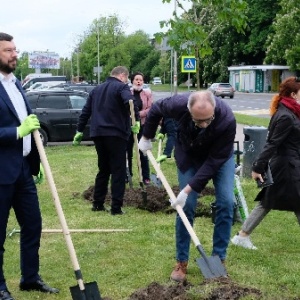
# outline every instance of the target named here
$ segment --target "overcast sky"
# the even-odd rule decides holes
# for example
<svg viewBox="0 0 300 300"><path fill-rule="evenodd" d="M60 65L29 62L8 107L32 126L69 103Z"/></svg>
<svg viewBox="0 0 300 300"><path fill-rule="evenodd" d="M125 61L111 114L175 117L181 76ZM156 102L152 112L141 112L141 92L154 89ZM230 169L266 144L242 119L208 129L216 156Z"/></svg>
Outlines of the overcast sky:
<svg viewBox="0 0 300 300"><path fill-rule="evenodd" d="M18 50L22 52L26 51L30 52L35 51L49 51L58 53L62 58L70 55L75 46L77 36L83 34L91 24L94 19L101 17L107 17L112 14L117 14L122 22L126 23L125 32L128 34L140 29L152 36L155 32L161 31L159 21L166 20L172 17L172 13L174 10L174 2L162 4L162 0L85 0L81 1L77 0L16 0L12 1L1 1L0 31L8 33L14 36L14 41ZM180 9L176 12L180 13Z"/></svg>

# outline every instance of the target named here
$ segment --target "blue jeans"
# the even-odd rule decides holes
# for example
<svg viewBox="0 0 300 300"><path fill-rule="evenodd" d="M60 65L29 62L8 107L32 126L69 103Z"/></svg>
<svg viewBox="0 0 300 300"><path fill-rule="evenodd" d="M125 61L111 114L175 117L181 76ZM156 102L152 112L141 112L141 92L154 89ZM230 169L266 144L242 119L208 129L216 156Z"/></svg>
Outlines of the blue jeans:
<svg viewBox="0 0 300 300"><path fill-rule="evenodd" d="M233 191L234 187L234 159L233 156L222 165L216 175L212 178L215 189L216 203L216 214L213 237L213 246L212 255L218 255L221 260L225 260L227 247L230 239L234 208L234 195ZM191 238L182 221L179 215L177 213L175 226L176 234L176 260L181 262L189 260L189 251ZM194 223L195 212L197 204L198 193L191 191L183 209L192 227ZM182 190L188 183L191 178L196 174L197 170L196 168L190 168L184 174L178 170L178 177L180 190Z"/></svg>

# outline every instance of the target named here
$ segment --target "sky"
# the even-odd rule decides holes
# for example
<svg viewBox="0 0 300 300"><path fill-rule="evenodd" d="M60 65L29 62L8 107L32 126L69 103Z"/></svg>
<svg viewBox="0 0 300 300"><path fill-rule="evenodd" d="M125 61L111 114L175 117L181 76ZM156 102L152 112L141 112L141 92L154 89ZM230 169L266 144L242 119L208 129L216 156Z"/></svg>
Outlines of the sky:
<svg viewBox="0 0 300 300"><path fill-rule="evenodd" d="M162 0L77 0L16 0L14 1L2 1L1 6L0 31L7 33L12 35L17 48L20 52L47 51L58 53L61 57L70 57L71 53L74 49L79 36L83 34L89 27L95 19L102 17L107 17L113 14L117 14L121 22L125 22L124 29L126 34L130 34L138 30L142 30L152 37L154 33L162 31L158 22L170 19L175 8L174 2L168 3L162 3ZM177 8L177 13L183 12Z"/></svg>

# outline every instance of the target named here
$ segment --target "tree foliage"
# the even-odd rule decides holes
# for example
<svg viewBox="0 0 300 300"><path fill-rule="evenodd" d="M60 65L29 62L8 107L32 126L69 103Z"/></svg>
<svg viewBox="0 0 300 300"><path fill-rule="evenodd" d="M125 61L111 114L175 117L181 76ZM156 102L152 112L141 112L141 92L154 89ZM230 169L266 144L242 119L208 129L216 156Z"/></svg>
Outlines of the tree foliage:
<svg viewBox="0 0 300 300"><path fill-rule="evenodd" d="M300 70L300 31L299 33L300 25L300 12L299 1L295 0L281 0L280 3L281 10L279 12L276 16L273 24L274 30L274 34L270 35L267 41L268 45L266 53L266 57L265 62L268 63L281 64L285 65L285 64L289 65L291 70Z"/></svg>

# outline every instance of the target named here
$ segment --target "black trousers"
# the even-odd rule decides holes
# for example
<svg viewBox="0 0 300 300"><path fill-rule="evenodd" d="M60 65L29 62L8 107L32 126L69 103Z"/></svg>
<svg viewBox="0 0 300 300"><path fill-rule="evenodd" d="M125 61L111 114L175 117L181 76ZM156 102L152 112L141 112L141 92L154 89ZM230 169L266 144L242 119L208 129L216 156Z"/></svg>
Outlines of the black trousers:
<svg viewBox="0 0 300 300"><path fill-rule="evenodd" d="M127 141L121 138L112 136L106 136L102 137L98 137L94 138L94 142L98 157L98 168L99 170L95 180L94 197L94 206L100 206L104 204L108 189L109 180L111 179L111 194L112 196L111 211L116 212L120 211L123 204L123 199L125 191L126 165L126 153Z"/></svg>
<svg viewBox="0 0 300 300"><path fill-rule="evenodd" d="M32 177L30 167L26 158L24 158L21 172L16 182L8 185L0 185L0 290L7 289L3 272L3 266L4 244L6 237L6 233L7 223L9 216L10 209L13 208L21 231L20 233L21 281L29 283L40 279L39 273L39 252L42 224L42 219L38 199L37 190Z"/></svg>

